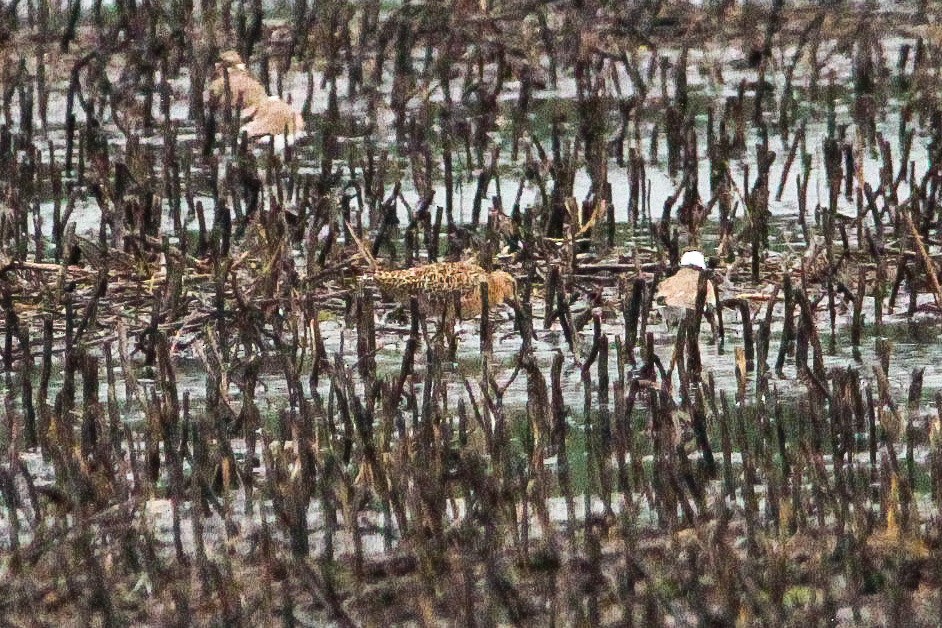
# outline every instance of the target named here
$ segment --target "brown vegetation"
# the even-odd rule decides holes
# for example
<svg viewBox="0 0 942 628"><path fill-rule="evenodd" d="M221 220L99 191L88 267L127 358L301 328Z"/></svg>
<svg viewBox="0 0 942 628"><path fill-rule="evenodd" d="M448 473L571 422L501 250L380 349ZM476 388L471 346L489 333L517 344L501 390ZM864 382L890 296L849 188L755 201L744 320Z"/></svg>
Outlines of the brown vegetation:
<svg viewBox="0 0 942 628"><path fill-rule="evenodd" d="M941 394L923 390L925 370L914 364L903 393L890 335L893 311L938 313L942 124L936 84L942 58L936 36L919 34L925 3L903 12L722 2L704 9L677 2L293 2L289 19L272 24L253 2L67 4L27 1L0 10L0 286L4 461L0 466L0 620L11 625L344 625L436 624L593 625L872 623L937 625L942 613L938 511L942 493ZM735 289L716 302L718 346L706 364L699 332L712 281L701 273L665 360L649 315L659 285L688 246L709 248ZM473 359L445 350L417 297L461 297L460 310L479 315ZM408 327L381 329L371 275L410 305ZM310 130L285 152L251 146L267 102L284 109L265 134ZM793 188L794 258L770 208ZM674 189L662 206L651 208L651 169L662 161ZM858 361L833 365L845 329ZM501 301L513 310L513 324L488 316ZM732 362L736 376L724 384L716 372ZM910 158L924 138L927 164ZM891 58L885 37L905 37ZM295 113L289 87L303 84ZM75 225L97 209L91 229ZM690 86L698 73L713 91ZM878 183L864 175L875 159Z"/></svg>

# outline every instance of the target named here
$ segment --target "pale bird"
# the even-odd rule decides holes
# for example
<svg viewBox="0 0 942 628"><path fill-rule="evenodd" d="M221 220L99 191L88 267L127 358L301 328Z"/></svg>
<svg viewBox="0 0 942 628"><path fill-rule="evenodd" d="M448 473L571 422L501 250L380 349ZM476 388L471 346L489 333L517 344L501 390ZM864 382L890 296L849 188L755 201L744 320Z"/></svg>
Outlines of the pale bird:
<svg viewBox="0 0 942 628"><path fill-rule="evenodd" d="M238 52L232 50L221 53L220 60L216 65L215 78L210 82L209 92L221 102L225 97L226 74L228 74L229 87L233 106L240 102L243 110L254 106L268 97L264 86L250 73Z"/></svg>
<svg viewBox="0 0 942 628"><path fill-rule="evenodd" d="M676 327L684 317L687 311L695 309L699 279L702 272L706 271L706 261L703 254L699 251L687 251L682 257L678 272L662 281L659 286L655 297L655 301L662 311L663 317L669 329ZM714 285L708 278L706 288L705 311L714 310L716 303Z"/></svg>
<svg viewBox="0 0 942 628"><path fill-rule="evenodd" d="M228 74L229 87L233 104L240 103L242 108L240 114L243 123L240 128L240 133L245 132L251 140L261 140L273 138L275 150L280 152L305 135L303 116L289 104L277 96L269 96L264 87L247 69L238 52L231 50L222 54L216 68L216 78L210 83L209 90L215 99L220 100L225 96L225 75Z"/></svg>
<svg viewBox="0 0 942 628"><path fill-rule="evenodd" d="M298 139L305 136L303 116L290 105L276 96L270 96L254 106L243 110L243 117L250 119L239 129L247 134L250 139L260 139L273 136L276 150L283 150L285 145L291 146Z"/></svg>

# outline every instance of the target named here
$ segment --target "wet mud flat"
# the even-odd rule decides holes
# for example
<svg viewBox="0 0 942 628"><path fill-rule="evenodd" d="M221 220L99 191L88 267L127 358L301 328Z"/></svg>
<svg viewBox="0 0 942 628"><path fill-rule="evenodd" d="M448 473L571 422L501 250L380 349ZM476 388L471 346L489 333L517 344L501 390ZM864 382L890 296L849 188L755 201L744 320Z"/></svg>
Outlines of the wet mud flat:
<svg viewBox="0 0 942 628"><path fill-rule="evenodd" d="M647 625L937 624L942 612L939 590L940 408L940 109L936 89L942 39L924 2L831 6L562 3L213 3L161 5L28 3L0 15L2 120L0 135L0 292L4 418L0 433L0 615L12 625L324 624ZM471 257L487 271L501 268L517 278L515 298L456 328L422 298L394 304L377 291L370 257L389 269ZM301 111L308 134L284 152L241 135L238 106L206 95L222 53L234 47L267 90ZM666 327L656 291L691 248L704 251L711 262L677 328ZM715 286L715 312L705 309L707 285Z"/></svg>

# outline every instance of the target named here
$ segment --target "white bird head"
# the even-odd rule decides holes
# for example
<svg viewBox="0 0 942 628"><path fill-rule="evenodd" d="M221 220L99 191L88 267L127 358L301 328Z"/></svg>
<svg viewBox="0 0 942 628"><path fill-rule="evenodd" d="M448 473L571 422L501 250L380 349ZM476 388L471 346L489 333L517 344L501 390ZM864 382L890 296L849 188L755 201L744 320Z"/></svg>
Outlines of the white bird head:
<svg viewBox="0 0 942 628"><path fill-rule="evenodd" d="M705 271L707 267L705 258L702 252L696 250L692 250L684 253L680 261L680 266L689 266L698 268Z"/></svg>

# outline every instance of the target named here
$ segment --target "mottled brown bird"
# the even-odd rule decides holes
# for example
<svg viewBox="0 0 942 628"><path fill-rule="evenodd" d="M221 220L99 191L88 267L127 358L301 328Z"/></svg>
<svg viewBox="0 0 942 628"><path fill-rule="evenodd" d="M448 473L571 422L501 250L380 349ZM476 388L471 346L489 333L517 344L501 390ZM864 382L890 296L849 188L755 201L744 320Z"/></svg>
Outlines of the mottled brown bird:
<svg viewBox="0 0 942 628"><path fill-rule="evenodd" d="M516 279L505 271L488 272L474 262L463 261L459 262L437 262L400 270L375 270L372 277L385 296L407 304L413 295L418 298L421 305L438 309L448 306L458 299L461 318L475 318L482 314L482 305L480 284L486 281L489 306L494 309L516 295Z"/></svg>
<svg viewBox="0 0 942 628"><path fill-rule="evenodd" d="M487 283L489 308L494 308L516 297L516 280L509 272L499 270L490 272L472 261L436 262L399 270L382 270L374 257L355 234L352 226L348 224L348 230L361 254L370 266L372 278L385 297L407 304L415 296L418 300L421 308L446 314L451 310L450 306L457 300L460 318L473 318L481 315L483 307L481 296L481 282Z"/></svg>

